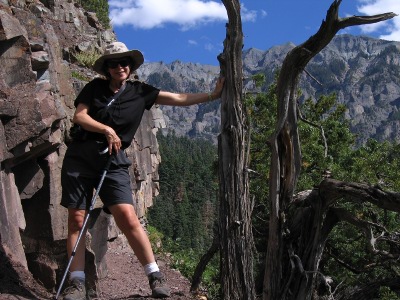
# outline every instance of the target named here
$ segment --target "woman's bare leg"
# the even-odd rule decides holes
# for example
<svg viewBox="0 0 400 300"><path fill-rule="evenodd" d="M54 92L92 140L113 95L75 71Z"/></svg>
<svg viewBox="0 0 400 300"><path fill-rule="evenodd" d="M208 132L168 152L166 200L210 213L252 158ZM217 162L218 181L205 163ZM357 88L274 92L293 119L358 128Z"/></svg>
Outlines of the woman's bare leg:
<svg viewBox="0 0 400 300"><path fill-rule="evenodd" d="M85 210L73 209L69 208L68 211L68 228L67 245L67 249L68 255L70 258L73 248L74 248L85 219L86 212ZM85 267L85 234L83 234L73 259L70 267L70 271L84 271Z"/></svg>
<svg viewBox="0 0 400 300"><path fill-rule="evenodd" d="M136 214L133 206L129 204L115 204L117 205L110 206L109 209L113 215L117 225L127 238L130 245L138 259L144 268L149 280L149 284L152 291L152 297L157 298L164 298L170 296L170 290L168 286L166 286L164 276L159 271L159 269L156 263L149 239L140 222ZM147 268L154 268L156 269L154 271L148 270L146 271Z"/></svg>
<svg viewBox="0 0 400 300"><path fill-rule="evenodd" d="M130 245L141 264L144 266L150 263L155 262L155 258L152 250L150 242L147 235L142 226L136 214L133 206L129 204L115 204L117 205L110 206L109 209L114 217L117 225L126 237Z"/></svg>

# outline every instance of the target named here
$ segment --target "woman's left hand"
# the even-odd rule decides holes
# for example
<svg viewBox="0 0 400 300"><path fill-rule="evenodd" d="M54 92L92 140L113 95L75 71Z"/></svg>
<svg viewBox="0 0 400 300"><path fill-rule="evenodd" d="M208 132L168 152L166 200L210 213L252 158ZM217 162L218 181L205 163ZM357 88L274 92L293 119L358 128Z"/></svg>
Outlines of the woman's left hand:
<svg viewBox="0 0 400 300"><path fill-rule="evenodd" d="M175 93L163 91L160 91L156 101L157 104L165 105L180 106L186 106L203 103L208 101L215 100L221 97L225 79L224 77L219 77L217 80L216 85L213 92L207 93Z"/></svg>
<svg viewBox="0 0 400 300"><path fill-rule="evenodd" d="M213 100L221 97L224 85L225 78L223 77L219 77L217 80L216 85L213 92L211 94Z"/></svg>

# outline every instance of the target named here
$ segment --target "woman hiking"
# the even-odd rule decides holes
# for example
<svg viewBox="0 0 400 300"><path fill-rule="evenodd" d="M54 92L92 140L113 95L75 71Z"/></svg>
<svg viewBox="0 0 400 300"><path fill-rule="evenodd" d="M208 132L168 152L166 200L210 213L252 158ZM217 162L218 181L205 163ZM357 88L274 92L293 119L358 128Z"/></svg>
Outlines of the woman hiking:
<svg viewBox="0 0 400 300"><path fill-rule="evenodd" d="M139 50L129 50L122 42L114 42L106 46L103 56L96 60L93 69L106 78L96 78L86 84L75 100L74 104L76 108L72 121L84 129L85 138L73 140L69 145L63 163L61 176L62 184L62 194L61 205L68 209L68 224L67 251L70 258L91 203L93 189L97 187L101 170L111 156L111 163L98 194L106 210L112 214L118 227L126 237L131 247L144 269L144 273L148 276L149 284L154 298L165 298L170 296L170 292L156 262L148 237L139 221L134 208L128 168L131 164L124 151L131 143L142 118L145 109L149 110L155 104L179 106L188 106L218 99L221 95L224 82L223 78L218 79L214 90L210 93L174 93L160 90L143 82L127 80L143 64L144 58ZM77 300L86 299L85 276L85 243L80 241L71 263L69 278L70 286L66 288L63 294L63 300Z"/></svg>

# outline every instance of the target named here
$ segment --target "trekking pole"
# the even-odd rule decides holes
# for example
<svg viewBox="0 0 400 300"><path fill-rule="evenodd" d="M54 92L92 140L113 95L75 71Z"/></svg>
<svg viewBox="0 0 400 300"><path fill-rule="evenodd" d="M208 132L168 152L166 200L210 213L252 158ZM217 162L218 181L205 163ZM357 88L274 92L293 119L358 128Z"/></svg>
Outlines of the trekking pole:
<svg viewBox="0 0 400 300"><path fill-rule="evenodd" d="M111 163L112 159L112 155L110 155L104 168L103 167L103 172L100 181L93 197L91 201L91 205L86 216L82 227L77 240L75 244L70 257L65 271L59 287L56 295L54 299L56 299L57 300L59 296L65 280L71 264L74 257L81 238L86 229L86 226L91 213L94 208L95 203L101 187L103 183L105 177L107 173ZM103 151L99 153L103 155Z"/></svg>

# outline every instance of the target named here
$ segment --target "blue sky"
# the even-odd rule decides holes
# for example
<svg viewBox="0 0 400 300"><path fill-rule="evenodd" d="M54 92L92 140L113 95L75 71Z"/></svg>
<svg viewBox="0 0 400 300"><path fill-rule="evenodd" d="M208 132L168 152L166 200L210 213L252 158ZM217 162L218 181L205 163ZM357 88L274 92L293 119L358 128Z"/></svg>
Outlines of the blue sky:
<svg viewBox="0 0 400 300"><path fill-rule="evenodd" d="M198 0L109 0L110 12L110 17L118 40L125 43L129 49L138 49L142 51L146 61L151 62L161 61L168 63L178 60L185 62L218 65L217 55L222 52L226 31L227 13L222 1ZM333 0L243 0L241 10L244 39L244 49L254 48L266 50L274 46L292 42L297 45L305 41L318 30ZM372 15L387 12L393 12L400 15L400 0L343 0L340 6L339 14L341 18L351 15ZM400 41L400 16L391 20L372 25L367 25L352 27L340 32L358 35L365 35L382 39Z"/></svg>

